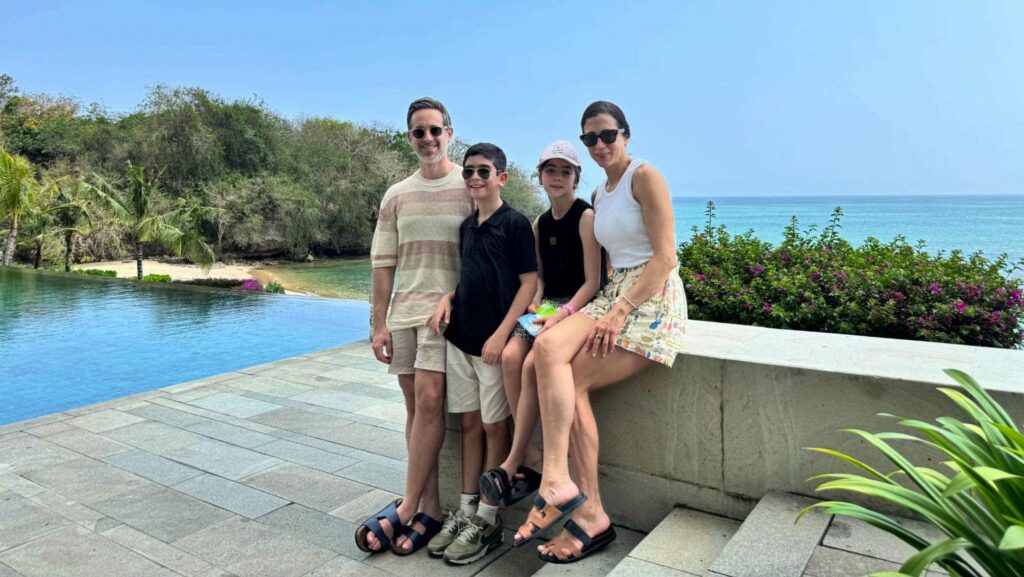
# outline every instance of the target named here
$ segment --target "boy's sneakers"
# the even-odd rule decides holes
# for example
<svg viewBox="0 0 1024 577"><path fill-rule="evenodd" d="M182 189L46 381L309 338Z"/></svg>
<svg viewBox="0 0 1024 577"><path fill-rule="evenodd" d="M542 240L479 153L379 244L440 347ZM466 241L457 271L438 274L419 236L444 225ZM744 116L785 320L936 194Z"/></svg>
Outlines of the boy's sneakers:
<svg viewBox="0 0 1024 577"><path fill-rule="evenodd" d="M433 557L441 557L449 546L453 542L460 532L469 522L469 519L459 508L446 513L441 531L431 539L427 546L428 554Z"/></svg>
<svg viewBox="0 0 1024 577"><path fill-rule="evenodd" d="M490 525L478 516L474 515L462 529L454 540L444 551L444 559L450 563L462 565L471 563L478 560L494 549L501 545L503 538L503 530L500 514L496 518L496 522Z"/></svg>

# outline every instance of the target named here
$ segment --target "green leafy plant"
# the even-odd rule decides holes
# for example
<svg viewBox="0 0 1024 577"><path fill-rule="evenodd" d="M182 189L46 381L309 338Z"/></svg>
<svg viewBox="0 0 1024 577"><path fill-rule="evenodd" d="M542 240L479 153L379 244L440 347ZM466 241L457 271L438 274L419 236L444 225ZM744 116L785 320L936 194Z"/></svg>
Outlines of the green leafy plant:
<svg viewBox="0 0 1024 577"><path fill-rule="evenodd" d="M195 278L197 279L183 280L173 280L174 283L217 288L233 288L241 286L244 281L243 279L223 278Z"/></svg>
<svg viewBox="0 0 1024 577"><path fill-rule="evenodd" d="M1024 436L1003 408L970 376L960 371L947 368L946 373L967 392L949 388L939 388L970 417L969 423L950 417L939 417L934 424L914 419L900 418L899 424L917 431L918 436L895 432L872 433L861 430L847 430L864 439L898 468L886 474L852 456L826 448L814 448L810 450L837 458L860 469L864 474L828 473L812 478L825 481L816 489L820 492L847 491L886 501L903 509L942 531L946 538L933 543L898 523L891 517L856 504L840 501L824 501L802 510L800 516L815 508L860 520L898 537L919 551L906 560L898 572L874 573L874 577L920 576L934 562L953 575L968 577L1008 577L1024 575ZM891 441L923 444L938 455L949 473L914 464L891 445Z"/></svg>
<svg viewBox="0 0 1024 577"><path fill-rule="evenodd" d="M270 281L264 288L265 292L275 294L284 294L285 290L283 286L277 281Z"/></svg>
<svg viewBox="0 0 1024 577"><path fill-rule="evenodd" d="M170 275L162 274L148 274L141 278L142 282L165 283L170 283L171 279Z"/></svg>
<svg viewBox="0 0 1024 577"><path fill-rule="evenodd" d="M714 204L709 202L705 212L707 219L704 228L694 227L692 238L678 247L679 272L686 286L690 319L791 329L1018 349L1024 342L1024 283L1013 274L1024 269L1024 260L1011 264L1005 254L989 261L980 252L967 256L959 251L930 255L922 243L911 245L902 236L885 243L871 237L857 247L839 237L842 209L837 207L823 231L800 230L795 216L785 230L783 242L776 247L755 237L752 231L734 236L721 226L714 227Z"/></svg>
<svg viewBox="0 0 1024 577"><path fill-rule="evenodd" d="M78 274L93 276L108 277L116 278L117 272L112 270L90 269L73 269L71 272Z"/></svg>

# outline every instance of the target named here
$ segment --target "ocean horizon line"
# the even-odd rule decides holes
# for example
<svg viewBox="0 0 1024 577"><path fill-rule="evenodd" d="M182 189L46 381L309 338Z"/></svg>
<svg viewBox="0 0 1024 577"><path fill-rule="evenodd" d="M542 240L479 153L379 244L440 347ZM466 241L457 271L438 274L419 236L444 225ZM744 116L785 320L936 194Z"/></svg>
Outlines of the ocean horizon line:
<svg viewBox="0 0 1024 577"><path fill-rule="evenodd" d="M827 194L721 194L672 194L670 198L674 200L725 199L815 199L844 198L960 198L964 199L973 198L991 198L1024 197L1024 192L1015 192L1013 193L973 193L969 194L963 193L853 193Z"/></svg>

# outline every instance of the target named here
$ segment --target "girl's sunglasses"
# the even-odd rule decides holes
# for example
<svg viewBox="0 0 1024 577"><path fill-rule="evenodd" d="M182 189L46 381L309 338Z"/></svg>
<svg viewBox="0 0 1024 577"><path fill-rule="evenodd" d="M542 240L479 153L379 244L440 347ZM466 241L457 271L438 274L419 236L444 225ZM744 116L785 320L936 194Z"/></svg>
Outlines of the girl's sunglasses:
<svg viewBox="0 0 1024 577"><path fill-rule="evenodd" d="M464 180L468 180L472 178L475 172L482 180L488 180L492 172L490 167L480 167L476 168L464 168L462 171L462 176ZM503 171L495 171L496 174L499 174Z"/></svg>
<svg viewBox="0 0 1024 577"><path fill-rule="evenodd" d="M580 139L587 148L594 147L599 139L606 144L612 144L617 138L618 134L626 132L624 128L619 128L617 129L611 129L603 130L598 133L592 132L588 132L580 135Z"/></svg>
<svg viewBox="0 0 1024 577"><path fill-rule="evenodd" d="M427 132L424 128L417 128L410 131L413 137L418 140L424 138ZM429 132L432 136L436 138L441 136L444 130L444 128L440 126L429 126Z"/></svg>

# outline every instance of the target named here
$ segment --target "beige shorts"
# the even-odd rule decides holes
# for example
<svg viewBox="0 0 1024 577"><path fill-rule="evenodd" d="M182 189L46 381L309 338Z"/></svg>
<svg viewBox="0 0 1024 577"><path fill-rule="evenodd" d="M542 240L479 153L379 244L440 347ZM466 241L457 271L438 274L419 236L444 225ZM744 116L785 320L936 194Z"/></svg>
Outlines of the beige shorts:
<svg viewBox="0 0 1024 577"><path fill-rule="evenodd" d="M399 375L413 374L417 370L426 370L444 373L446 369L446 341L443 336L435 335L430 327L422 326L391 331L392 343L392 359L388 369L388 373Z"/></svg>
<svg viewBox="0 0 1024 577"><path fill-rule="evenodd" d="M447 397L448 411L452 413L462 413L480 410L483 423L497 423L511 415L504 389L501 364L486 365L480 357L467 354L448 342L447 347Z"/></svg>
<svg viewBox="0 0 1024 577"><path fill-rule="evenodd" d="M646 301L639 303L639 308L628 315L616 340L617 346L672 368L676 356L683 348L682 341L688 317L687 304L684 287L677 270L669 275L662 289ZM644 269L645 264L631 268L615 269L609 278L606 286L591 302L582 309L583 313L598 321L637 281Z"/></svg>

